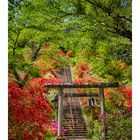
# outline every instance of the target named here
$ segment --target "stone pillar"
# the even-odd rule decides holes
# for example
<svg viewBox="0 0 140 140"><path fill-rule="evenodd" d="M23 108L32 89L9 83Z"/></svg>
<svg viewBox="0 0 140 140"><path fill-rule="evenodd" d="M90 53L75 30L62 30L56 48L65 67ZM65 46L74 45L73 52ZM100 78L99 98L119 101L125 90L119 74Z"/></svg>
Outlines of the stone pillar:
<svg viewBox="0 0 140 140"><path fill-rule="evenodd" d="M102 125L101 138L104 139L105 139L106 134L105 123L106 125L105 111L105 107L104 94L104 88L102 87L98 90L100 90L100 94L101 104L101 119Z"/></svg>
<svg viewBox="0 0 140 140"><path fill-rule="evenodd" d="M61 137L62 137L62 130L63 122L62 124L63 116L63 89L59 89L58 98L58 136Z"/></svg>

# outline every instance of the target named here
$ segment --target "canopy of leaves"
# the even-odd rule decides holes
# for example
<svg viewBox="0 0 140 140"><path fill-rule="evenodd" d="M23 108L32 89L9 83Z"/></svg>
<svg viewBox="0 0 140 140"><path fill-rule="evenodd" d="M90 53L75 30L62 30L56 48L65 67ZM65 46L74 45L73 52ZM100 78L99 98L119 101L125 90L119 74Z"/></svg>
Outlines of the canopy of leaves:
<svg viewBox="0 0 140 140"><path fill-rule="evenodd" d="M56 49L57 48L61 50L65 53L69 51L73 52L73 56L70 59L69 63L76 65L80 61L84 61L90 64L94 73L106 79L119 81L126 84L131 82L131 77L131 1L115 0L105 0L61 0L63 1L57 0L34 0L36 1L28 0L13 0L9 0L9 71L14 74L16 80L23 84L24 84L26 80L23 82L19 77L18 72L23 71L29 75L37 76L37 70L39 73L39 68L32 68L33 64L36 60L41 54L40 52L46 43ZM49 59L45 57L45 61L49 61Z"/></svg>
<svg viewBox="0 0 140 140"><path fill-rule="evenodd" d="M132 3L131 0L9 0L9 20L8 24L9 30L9 82L13 81L18 84L18 89L25 86L26 87L32 79L42 76L41 72L46 75L46 71L51 73L55 77L57 77L57 72L63 68L70 65L75 71L74 76L79 78L85 82L91 82L98 79L102 79L102 81L117 81L122 84L127 86L131 86L132 52L131 54L132 46L131 48L132 43L131 14L131 7ZM118 126L119 121L127 127L131 125L130 120L127 116L125 120L124 115L123 115L122 119L115 118L115 121L113 125ZM110 110L109 103L116 103L116 96L113 94L112 100L107 103L108 110ZM118 133L117 137L121 137L123 138L127 135L123 129L122 133ZM107 133L111 138L116 135L112 130ZM113 119L111 113L109 112L108 121ZM115 113L117 110L115 107ZM117 126L115 129L119 129ZM42 100L44 100L43 96ZM128 137L130 137L131 133Z"/></svg>

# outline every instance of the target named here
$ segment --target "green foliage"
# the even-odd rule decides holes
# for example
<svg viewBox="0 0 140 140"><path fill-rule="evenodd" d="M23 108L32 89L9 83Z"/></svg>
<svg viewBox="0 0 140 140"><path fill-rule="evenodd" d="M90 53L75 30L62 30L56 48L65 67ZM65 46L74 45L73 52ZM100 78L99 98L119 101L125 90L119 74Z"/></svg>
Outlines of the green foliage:
<svg viewBox="0 0 140 140"><path fill-rule="evenodd" d="M132 118L130 117L126 117L128 116L124 117L124 116L117 118L112 118L111 114L109 117L108 115L108 121L106 122L110 124L110 127L108 127L107 139L112 139L116 140L118 139L127 140L131 140L132 138L132 133L131 135L132 131L132 127L131 129L132 124L131 121L132 123Z"/></svg>
<svg viewBox="0 0 140 140"><path fill-rule="evenodd" d="M107 122L106 125L107 123L106 129L107 127L107 139L112 139L116 140L118 139L131 140L132 134L132 119L131 115L132 115L130 110L126 107L126 103L128 100L125 95L124 93L118 92L111 92L109 96L108 98L107 96L106 105Z"/></svg>
<svg viewBox="0 0 140 140"><path fill-rule="evenodd" d="M20 64L17 62L23 63L20 61L26 61L22 55L24 48L28 48L29 52L30 60L31 62L33 56L38 48L42 48L45 43L53 45L51 46L63 47L63 50L67 51L72 50L74 54L73 58L70 58L70 62L75 65L80 61L87 61L91 65L94 72L100 76L106 79L111 80L121 81L123 83L128 84L131 80L131 1L121 1L117 0L113 1L109 0L105 1L103 0L99 1L85 0L79 0L49 1L30 1L26 0L22 2L9 1L13 6L9 12L9 64L10 68L15 67ZM118 61L127 65L121 70L119 65L118 65ZM51 55L55 54L55 47L48 53ZM57 59L61 60L62 57L57 56Z"/></svg>
<svg viewBox="0 0 140 140"><path fill-rule="evenodd" d="M88 132L88 136L93 139L98 140L100 136L101 130L101 122L98 120L93 120L90 115L88 118L88 125L89 129Z"/></svg>
<svg viewBox="0 0 140 140"><path fill-rule="evenodd" d="M48 1L40 0L18 0L20 1L13 0L9 0L9 20L8 24L9 30L9 73L13 75L14 79L18 84L23 86L29 78L40 77L40 71L43 67L46 70L57 70L69 65L75 67L82 62L86 62L90 67L89 75L94 77L95 75L107 81L117 81L122 84L131 86L132 56L131 15L131 1L129 0L125 1L121 0L61 0L46 0ZM125 101L126 97L113 95L107 102L107 125L109 139L131 139L131 114L124 106L116 106L116 96L119 101ZM100 125L98 116L99 110L95 108L94 117L94 124L89 116L88 120L90 129L89 134L93 139L98 139L100 132ZM51 48L47 50L43 47L47 44ZM66 52L72 52L72 56L68 56ZM86 107L85 112L90 116L89 111ZM49 133L46 139L52 139ZM57 50L64 52L64 56ZM21 79L21 72L25 76ZM119 116L115 115L120 112Z"/></svg>
<svg viewBox="0 0 140 140"><path fill-rule="evenodd" d="M131 118L132 113L128 105L128 101L129 103L131 99L125 93L120 90L108 89L108 91L105 91L105 102L106 120L106 133L107 131L106 139L111 139L116 140L120 139L123 140L131 140L132 134L132 116ZM85 105L83 106L84 114L85 114L87 118L88 128L88 136L93 139L98 140L101 134L101 125L100 112L101 114L100 105L100 100L97 100L97 106L93 108L93 111L91 115L91 110L89 106ZM130 92L128 91L127 91L128 93Z"/></svg>

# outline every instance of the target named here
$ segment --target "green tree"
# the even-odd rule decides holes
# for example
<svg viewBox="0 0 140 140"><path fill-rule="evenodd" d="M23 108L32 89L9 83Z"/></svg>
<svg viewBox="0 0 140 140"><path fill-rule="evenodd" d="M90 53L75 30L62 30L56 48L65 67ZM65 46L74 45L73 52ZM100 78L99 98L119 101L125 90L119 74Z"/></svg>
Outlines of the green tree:
<svg viewBox="0 0 140 140"><path fill-rule="evenodd" d="M17 5L9 10L9 48L13 54L19 50L23 51L25 48L31 52L32 59L28 60L32 62L33 58L35 59L37 55L36 51L38 52L45 43L52 44L66 52L70 50L74 52L73 58L69 58L74 65L80 61L87 61L92 67L94 72L104 78L120 80L127 83L131 81L131 61L131 1L115 0L106 0L64 0L63 1L57 0L53 0L41 1L37 0L33 1L29 0L19 1ZM123 71L119 67L115 67L119 61L126 64ZM113 71L109 67L113 62L115 64ZM15 61L12 55L10 53L11 59L9 60ZM20 60L26 61L22 58L20 54ZM17 46L16 49L12 46Z"/></svg>

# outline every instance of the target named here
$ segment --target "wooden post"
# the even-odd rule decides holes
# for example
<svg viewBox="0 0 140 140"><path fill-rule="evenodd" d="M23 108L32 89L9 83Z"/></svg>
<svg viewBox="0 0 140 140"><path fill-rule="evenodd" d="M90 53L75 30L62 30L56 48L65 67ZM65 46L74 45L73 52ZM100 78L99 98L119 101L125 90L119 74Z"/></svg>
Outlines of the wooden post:
<svg viewBox="0 0 140 140"><path fill-rule="evenodd" d="M101 120L102 124L101 137L103 139L105 139L106 133L105 126L106 122L105 113L105 107L104 94L104 88L102 87L98 90L100 90L100 94L101 104Z"/></svg>
<svg viewBox="0 0 140 140"><path fill-rule="evenodd" d="M92 123L93 121L93 117L94 117L93 113L94 111L93 107L91 107L91 111Z"/></svg>
<svg viewBox="0 0 140 140"><path fill-rule="evenodd" d="M94 109L95 108L91 107L91 115L92 119L91 117L92 121L92 126L91 130L92 128L92 133L94 132L93 128L94 130L94 122L93 124L94 121L93 116L94 118L93 111L94 113Z"/></svg>
<svg viewBox="0 0 140 140"><path fill-rule="evenodd" d="M62 126L63 126L62 122L63 116L63 89L59 89L58 98L58 136L61 137L62 137Z"/></svg>

